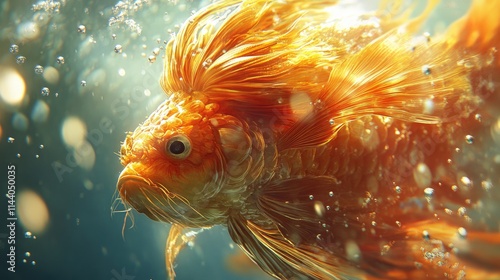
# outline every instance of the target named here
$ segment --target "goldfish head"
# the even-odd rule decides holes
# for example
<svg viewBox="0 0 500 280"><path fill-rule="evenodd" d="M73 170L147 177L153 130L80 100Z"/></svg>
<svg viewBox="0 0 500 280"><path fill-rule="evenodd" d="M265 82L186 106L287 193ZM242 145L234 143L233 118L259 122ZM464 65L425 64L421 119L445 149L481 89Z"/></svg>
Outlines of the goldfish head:
<svg viewBox="0 0 500 280"><path fill-rule="evenodd" d="M225 222L231 208L241 208L242 201L249 195L248 184L255 179L252 175L262 169L262 155L263 139L250 134L247 124L229 115L218 113L219 106L190 98L176 98L172 97L160 106L146 121L127 137L121 148L120 156L121 162L125 167L120 176L117 185L122 201L155 220L178 224L189 227L206 227Z"/></svg>

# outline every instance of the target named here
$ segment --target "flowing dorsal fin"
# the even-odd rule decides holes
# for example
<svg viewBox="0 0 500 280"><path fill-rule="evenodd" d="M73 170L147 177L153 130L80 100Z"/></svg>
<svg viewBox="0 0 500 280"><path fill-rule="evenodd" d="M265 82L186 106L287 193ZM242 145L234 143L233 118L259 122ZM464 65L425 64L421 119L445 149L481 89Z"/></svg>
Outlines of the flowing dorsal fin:
<svg viewBox="0 0 500 280"><path fill-rule="evenodd" d="M321 145L332 139L341 125L365 115L373 114L395 118L410 122L434 124L455 119L470 113L470 108L477 101L471 92L471 86L467 75L475 65L474 56L459 56L458 52L451 49L444 42L429 43L413 46L408 35L392 31L371 43L356 53L347 57L332 69L327 82L318 95L310 97L314 107L308 115L289 128L279 140L279 147L285 149Z"/></svg>

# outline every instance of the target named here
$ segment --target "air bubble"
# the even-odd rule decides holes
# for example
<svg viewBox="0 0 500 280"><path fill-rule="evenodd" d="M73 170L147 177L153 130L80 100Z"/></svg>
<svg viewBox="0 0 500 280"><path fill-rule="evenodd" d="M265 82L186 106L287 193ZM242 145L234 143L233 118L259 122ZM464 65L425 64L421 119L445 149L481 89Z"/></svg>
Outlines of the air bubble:
<svg viewBox="0 0 500 280"><path fill-rule="evenodd" d="M425 195L429 197L433 196L434 192L434 189L432 188L425 188L424 191Z"/></svg>
<svg viewBox="0 0 500 280"><path fill-rule="evenodd" d="M482 181L481 184L482 188L486 191L489 191L493 186L492 182L488 180L484 180L486 181Z"/></svg>
<svg viewBox="0 0 500 280"><path fill-rule="evenodd" d="M20 153L16 154L17 159L18 158L21 158L22 157Z"/></svg>
<svg viewBox="0 0 500 280"><path fill-rule="evenodd" d="M396 223L398 227L401 227L401 222L399 221L394 222Z"/></svg>
<svg viewBox="0 0 500 280"><path fill-rule="evenodd" d="M25 238L32 238L33 236L31 232L30 231L26 231L24 235Z"/></svg>
<svg viewBox="0 0 500 280"><path fill-rule="evenodd" d="M427 240L431 239L430 238L430 235L428 231L426 230L425 229L422 233L422 237Z"/></svg>
<svg viewBox="0 0 500 280"><path fill-rule="evenodd" d="M79 25L77 29L78 32L81 33L86 33L86 26L84 25Z"/></svg>
<svg viewBox="0 0 500 280"><path fill-rule="evenodd" d="M481 122L482 120L482 115L480 114L475 114L475 120L478 120L476 121Z"/></svg>
<svg viewBox="0 0 500 280"><path fill-rule="evenodd" d="M335 123L334 119L330 119L329 122L330 125L334 125Z"/></svg>
<svg viewBox="0 0 500 280"><path fill-rule="evenodd" d="M426 75L430 75L431 73L431 69L429 65L423 65L421 69L423 74Z"/></svg>
<svg viewBox="0 0 500 280"><path fill-rule="evenodd" d="M36 65L34 68L35 73L40 75L43 74L44 68L40 65Z"/></svg>
<svg viewBox="0 0 500 280"><path fill-rule="evenodd" d="M329 194L330 197L333 197L334 194L333 191L330 191Z"/></svg>
<svg viewBox="0 0 500 280"><path fill-rule="evenodd" d="M158 48L154 48L153 50L153 54L156 56L158 56L160 52L160 49Z"/></svg>
<svg viewBox="0 0 500 280"><path fill-rule="evenodd" d="M84 87L87 85L87 82L84 80L81 81L81 86Z"/></svg>
<svg viewBox="0 0 500 280"><path fill-rule="evenodd" d="M14 44L12 44L9 48L9 52L14 54L19 52L19 48L18 45Z"/></svg>
<svg viewBox="0 0 500 280"><path fill-rule="evenodd" d="M26 60L26 57L22 56L18 56L16 59L16 63L19 64L24 64Z"/></svg>
<svg viewBox="0 0 500 280"><path fill-rule="evenodd" d="M148 58L148 60L150 63L154 63L156 60L156 56L152 55L151 54Z"/></svg>
<svg viewBox="0 0 500 280"><path fill-rule="evenodd" d="M467 188L467 189L472 187L473 183L472 182L468 177L464 176L463 175L460 179L460 182L463 187Z"/></svg>
<svg viewBox="0 0 500 280"><path fill-rule="evenodd" d="M25 256L28 257L32 256L31 255L31 253L29 252L25 252Z"/></svg>
<svg viewBox="0 0 500 280"><path fill-rule="evenodd" d="M114 41L117 37L117 35L116 34L112 34L112 38Z"/></svg>
<svg viewBox="0 0 500 280"><path fill-rule="evenodd" d="M213 62L211 58L207 58L202 64L202 67L206 69L210 67L210 66Z"/></svg>
<svg viewBox="0 0 500 280"><path fill-rule="evenodd" d="M466 143L469 144L473 144L474 142L474 137L471 135L466 135L465 138Z"/></svg>
<svg viewBox="0 0 500 280"><path fill-rule="evenodd" d="M56 58L56 62L59 64L64 64L65 62L64 57L63 56L59 56Z"/></svg>
<svg viewBox="0 0 500 280"><path fill-rule="evenodd" d="M115 45L114 50L115 53L122 53L122 46L120 44L116 44L118 45Z"/></svg>
<svg viewBox="0 0 500 280"><path fill-rule="evenodd" d="M465 228L461 227L460 226L457 231L460 237L465 239L467 236L467 232Z"/></svg>
<svg viewBox="0 0 500 280"><path fill-rule="evenodd" d="M312 200L314 199L314 196L313 195L309 195L309 199Z"/></svg>
<svg viewBox="0 0 500 280"><path fill-rule="evenodd" d="M7 140L8 143L14 143L15 139L16 138L10 137L8 137Z"/></svg>
<svg viewBox="0 0 500 280"><path fill-rule="evenodd" d="M460 216L464 216L466 213L466 208L464 207L460 207L457 211L459 215Z"/></svg>
<svg viewBox="0 0 500 280"><path fill-rule="evenodd" d="M50 89L47 87L43 87L41 90L41 95L44 96L48 96L50 93Z"/></svg>
<svg viewBox="0 0 500 280"><path fill-rule="evenodd" d="M394 189L396 193L400 194L401 192L401 187L400 186L396 186Z"/></svg>

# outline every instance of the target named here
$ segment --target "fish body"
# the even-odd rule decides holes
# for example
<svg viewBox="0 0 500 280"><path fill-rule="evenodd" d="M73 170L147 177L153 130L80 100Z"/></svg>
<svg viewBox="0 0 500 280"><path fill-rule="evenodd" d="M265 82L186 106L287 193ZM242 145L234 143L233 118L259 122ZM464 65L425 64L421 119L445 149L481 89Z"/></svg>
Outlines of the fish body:
<svg viewBox="0 0 500 280"><path fill-rule="evenodd" d="M375 12L347 18L333 16L330 10L337 7L333 1L229 1L212 3L191 17L167 45L164 72L160 82L169 97L149 118L127 137L121 148L120 158L124 167L117 185L123 203L156 220L172 224L166 247L166 264L170 277L174 278L173 261L184 245L194 237L185 233L187 229L226 225L233 240L267 273L280 279L402 279L437 278L442 279L496 277L500 268L498 220L492 224L483 219L469 216L467 210L481 202L484 191L471 183L493 173L487 167L474 178L468 176L459 150L474 135L481 135L482 122L494 122L500 100L498 89L500 62L497 50L500 46L498 12L481 17L486 6L492 11L500 11L500 1L474 1L466 16L453 24L442 38L414 37L415 32L438 2L430 1L420 16L410 18L404 14Z"/></svg>

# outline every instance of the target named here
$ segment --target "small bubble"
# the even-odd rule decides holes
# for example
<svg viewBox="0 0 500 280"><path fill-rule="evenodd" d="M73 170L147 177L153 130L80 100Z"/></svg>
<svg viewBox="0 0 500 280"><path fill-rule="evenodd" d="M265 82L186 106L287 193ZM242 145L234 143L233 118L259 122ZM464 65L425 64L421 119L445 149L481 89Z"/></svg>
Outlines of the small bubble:
<svg viewBox="0 0 500 280"><path fill-rule="evenodd" d="M31 263L33 266L36 265L36 261L33 260Z"/></svg>
<svg viewBox="0 0 500 280"><path fill-rule="evenodd" d="M210 67L210 66L213 62L211 58L207 58L202 64L202 67L206 69Z"/></svg>
<svg viewBox="0 0 500 280"><path fill-rule="evenodd" d="M19 153L17 154L16 155L17 158L21 158L21 154Z"/></svg>
<svg viewBox="0 0 500 280"><path fill-rule="evenodd" d="M78 32L81 33L86 33L86 26L84 25L79 25L77 29Z"/></svg>
<svg viewBox="0 0 500 280"><path fill-rule="evenodd" d="M41 95L44 96L48 96L50 93L50 89L46 87L43 87L41 90Z"/></svg>
<svg viewBox="0 0 500 280"><path fill-rule="evenodd" d="M376 226L378 224L374 221L371 222L372 226Z"/></svg>
<svg viewBox="0 0 500 280"><path fill-rule="evenodd" d="M326 210L330 210L330 206L326 206Z"/></svg>
<svg viewBox="0 0 500 280"><path fill-rule="evenodd" d="M9 49L9 52L14 54L19 52L19 48L18 45L14 44L12 44Z"/></svg>
<svg viewBox="0 0 500 280"><path fill-rule="evenodd" d="M59 56L56 58L56 62L59 64L64 64L65 62L64 57L63 56Z"/></svg>
<svg viewBox="0 0 500 280"><path fill-rule="evenodd" d="M34 68L35 73L41 75L39 74L43 74L44 70L44 68L40 65L36 65Z"/></svg>
<svg viewBox="0 0 500 280"><path fill-rule="evenodd" d="M44 145L42 143L40 146L39 144L39 149L44 149Z"/></svg>
<svg viewBox="0 0 500 280"><path fill-rule="evenodd" d="M156 56L152 55L151 54L148 58L148 60L150 63L154 63L156 60Z"/></svg>
<svg viewBox="0 0 500 280"><path fill-rule="evenodd" d="M466 143L469 144L473 144L474 142L474 137L471 135L466 135L465 138Z"/></svg>
<svg viewBox="0 0 500 280"><path fill-rule="evenodd" d="M40 157L37 153L35 156L36 160L37 159Z"/></svg>
<svg viewBox="0 0 500 280"><path fill-rule="evenodd" d="M23 263L27 263L27 260L25 259L23 259Z"/></svg>
<svg viewBox="0 0 500 280"><path fill-rule="evenodd" d="M430 238L430 235L428 231L426 230L425 229L422 233L422 237L427 240L431 239Z"/></svg>
<svg viewBox="0 0 500 280"><path fill-rule="evenodd" d="M81 81L81 86L84 87L86 86L87 82L84 80Z"/></svg>
<svg viewBox="0 0 500 280"><path fill-rule="evenodd" d="M458 186L456 185L452 185L451 188L455 193L458 189Z"/></svg>
<svg viewBox="0 0 500 280"><path fill-rule="evenodd" d="M329 120L329 124L331 125L334 125L335 123L334 119L333 118Z"/></svg>
<svg viewBox="0 0 500 280"><path fill-rule="evenodd" d="M18 56L16 59L16 63L18 64L22 64L25 63L26 59L26 57L22 56Z"/></svg>
<svg viewBox="0 0 500 280"><path fill-rule="evenodd" d="M25 256L28 257L32 256L31 255L31 253L29 252L25 252Z"/></svg>
<svg viewBox="0 0 500 280"><path fill-rule="evenodd" d="M423 74L428 75L432 74L431 73L431 69L429 65L423 65L421 69Z"/></svg>
<svg viewBox="0 0 500 280"><path fill-rule="evenodd" d="M467 236L467 232L465 228L461 227L460 226L457 231L460 237L465 239Z"/></svg>
<svg viewBox="0 0 500 280"><path fill-rule="evenodd" d="M400 186L396 186L394 189L396 193L400 194L401 192L401 187Z"/></svg>
<svg viewBox="0 0 500 280"><path fill-rule="evenodd" d="M7 140L8 143L14 143L15 139L16 138L10 137L8 137Z"/></svg>
<svg viewBox="0 0 500 280"><path fill-rule="evenodd" d="M460 207L457 211L459 215L460 216L464 216L466 212L466 208L464 207Z"/></svg>
<svg viewBox="0 0 500 280"><path fill-rule="evenodd" d="M330 191L329 194L330 197L333 197L334 194L333 191Z"/></svg>
<svg viewBox="0 0 500 280"><path fill-rule="evenodd" d="M77 217L75 221L77 226L81 225L80 224L80 219L78 218Z"/></svg>
<svg viewBox="0 0 500 280"><path fill-rule="evenodd" d="M464 187L468 188L472 187L472 182L468 177L464 176L463 175L460 179L460 181Z"/></svg>
<svg viewBox="0 0 500 280"><path fill-rule="evenodd" d="M309 195L309 199L312 200L314 199L314 196L313 195Z"/></svg>
<svg viewBox="0 0 500 280"><path fill-rule="evenodd" d="M431 36L429 32L424 32L423 35L426 39L428 43L429 41L430 43L431 37Z"/></svg>
<svg viewBox="0 0 500 280"><path fill-rule="evenodd" d="M401 222L399 221L394 222L396 223L398 227L401 227Z"/></svg>
<svg viewBox="0 0 500 280"><path fill-rule="evenodd" d="M122 53L122 45L118 44L116 46L115 44L114 51L116 53Z"/></svg>
<svg viewBox="0 0 500 280"><path fill-rule="evenodd" d="M112 34L112 38L114 41L117 37L117 35L116 34Z"/></svg>
<svg viewBox="0 0 500 280"><path fill-rule="evenodd" d="M483 121L482 120L482 115L478 113L479 114L475 114L475 120L477 120L479 122Z"/></svg>
<svg viewBox="0 0 500 280"><path fill-rule="evenodd" d="M160 49L158 48L154 48L153 50L153 54L156 56L158 56L160 52Z"/></svg>
<svg viewBox="0 0 500 280"><path fill-rule="evenodd" d="M486 191L489 191L493 186L492 182L489 180L484 180L486 181L482 181L481 184L482 188Z"/></svg>
<svg viewBox="0 0 500 280"><path fill-rule="evenodd" d="M30 231L26 231L24 235L26 239L27 238L32 238L32 233Z"/></svg>
<svg viewBox="0 0 500 280"><path fill-rule="evenodd" d="M432 188L425 188L424 191L425 195L428 196L432 196L434 192L434 189Z"/></svg>

